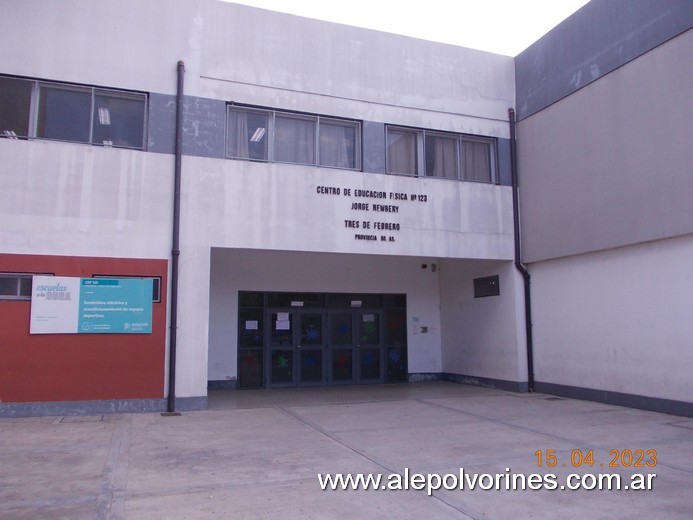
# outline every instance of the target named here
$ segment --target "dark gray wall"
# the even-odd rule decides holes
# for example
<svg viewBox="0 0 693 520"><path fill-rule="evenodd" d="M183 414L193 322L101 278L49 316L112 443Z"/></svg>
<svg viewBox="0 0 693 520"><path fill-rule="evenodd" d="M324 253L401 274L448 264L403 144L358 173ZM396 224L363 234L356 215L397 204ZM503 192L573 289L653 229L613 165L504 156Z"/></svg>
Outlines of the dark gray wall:
<svg viewBox="0 0 693 520"><path fill-rule="evenodd" d="M225 152L226 105L224 101L198 97L186 96L184 100L183 145L183 153L189 155L217 158L224 158Z"/></svg>
<svg viewBox="0 0 693 520"><path fill-rule="evenodd" d="M518 120L525 118L605 75L642 54L693 26L693 0L593 0L515 58L516 80L516 101Z"/></svg>
<svg viewBox="0 0 693 520"><path fill-rule="evenodd" d="M147 150L151 152L173 154L175 151L175 146L176 96L156 93L149 93L149 100L148 127L147 131L148 143Z"/></svg>
<svg viewBox="0 0 693 520"><path fill-rule="evenodd" d="M362 125L363 139L362 151L363 163L363 171L369 173L386 173L386 154L385 123L380 123L367 121L363 121Z"/></svg>
<svg viewBox="0 0 693 520"><path fill-rule="evenodd" d="M497 141L497 157L498 161L497 176L498 174L497 183L506 186L512 186L511 156L510 143L510 139L498 138Z"/></svg>
<svg viewBox="0 0 693 520"><path fill-rule="evenodd" d="M224 158L225 144L226 103L222 101L190 96L185 96L183 102L183 153L189 155L218 158ZM173 154L175 150L175 141L176 97L171 95L151 93L149 97L148 136L148 151L152 152Z"/></svg>
<svg viewBox="0 0 693 520"><path fill-rule="evenodd" d="M691 132L693 69L693 31L687 31L518 123L517 131L523 255L525 261L531 262L607 249L693 233L693 148L691 144Z"/></svg>

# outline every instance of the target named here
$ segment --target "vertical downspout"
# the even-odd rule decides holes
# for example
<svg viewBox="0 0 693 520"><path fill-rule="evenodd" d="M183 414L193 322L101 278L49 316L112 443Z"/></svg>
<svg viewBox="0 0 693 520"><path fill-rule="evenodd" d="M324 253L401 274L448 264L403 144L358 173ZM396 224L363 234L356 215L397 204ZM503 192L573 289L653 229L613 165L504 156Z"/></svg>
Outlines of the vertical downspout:
<svg viewBox="0 0 693 520"><path fill-rule="evenodd" d="M528 373L528 392L534 392L533 346L531 309L530 286L530 275L526 267L522 262L521 252L520 231L519 201L516 142L515 127L516 125L514 109L509 108L510 138L511 162L511 167L513 198L514 235L515 251L515 266L522 275L524 284L525 324L526 333Z"/></svg>
<svg viewBox="0 0 693 520"><path fill-rule="evenodd" d="M169 373L168 384L168 404L167 409L168 413L175 413L175 395L177 320L178 292L178 263L179 259L180 209L181 181L182 146L183 93L185 65L181 59L177 65L177 86L175 136L175 164L173 214L172 249L171 253L172 257L170 325Z"/></svg>

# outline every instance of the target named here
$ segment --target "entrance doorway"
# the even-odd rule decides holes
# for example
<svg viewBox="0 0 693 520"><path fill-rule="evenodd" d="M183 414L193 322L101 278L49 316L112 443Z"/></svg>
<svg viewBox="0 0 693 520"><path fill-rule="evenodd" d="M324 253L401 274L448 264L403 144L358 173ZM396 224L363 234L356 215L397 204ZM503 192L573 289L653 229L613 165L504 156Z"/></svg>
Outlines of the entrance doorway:
<svg viewBox="0 0 693 520"><path fill-rule="evenodd" d="M238 337L239 373L240 388L312 386L407 381L406 334L406 295L293 293L268 293L240 292L239 297L239 333Z"/></svg>

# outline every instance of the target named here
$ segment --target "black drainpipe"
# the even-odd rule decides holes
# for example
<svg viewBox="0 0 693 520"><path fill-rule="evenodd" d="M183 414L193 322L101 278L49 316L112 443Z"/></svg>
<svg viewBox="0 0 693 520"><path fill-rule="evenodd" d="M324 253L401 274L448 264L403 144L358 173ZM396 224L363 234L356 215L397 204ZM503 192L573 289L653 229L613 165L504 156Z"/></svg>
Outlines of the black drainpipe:
<svg viewBox="0 0 693 520"><path fill-rule="evenodd" d="M181 59L177 65L176 123L175 132L175 162L174 185L172 248L172 262L170 312L170 344L169 355L168 404L167 409L168 413L175 413L176 342L177 336L178 275L180 220L181 165L182 161L182 129L183 107L183 94L185 65Z"/></svg>
<svg viewBox="0 0 693 520"><path fill-rule="evenodd" d="M515 255L515 266L522 275L524 282L525 322L527 350L528 376L528 392L534 392L533 342L532 335L531 303L530 292L530 275L526 267L522 262L521 255L520 229L519 210L519 198L517 164L516 139L515 130L515 109L509 108L510 137L511 157L511 167L513 198L514 235Z"/></svg>

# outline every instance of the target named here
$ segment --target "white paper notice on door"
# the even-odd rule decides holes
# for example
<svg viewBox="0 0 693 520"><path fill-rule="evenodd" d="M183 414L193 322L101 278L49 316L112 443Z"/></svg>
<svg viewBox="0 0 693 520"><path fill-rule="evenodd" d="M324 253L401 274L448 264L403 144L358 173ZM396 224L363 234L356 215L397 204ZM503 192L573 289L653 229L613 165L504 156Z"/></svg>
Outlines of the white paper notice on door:
<svg viewBox="0 0 693 520"><path fill-rule="evenodd" d="M277 331L282 330L290 330L290 321L288 320L281 320L277 319L275 328Z"/></svg>
<svg viewBox="0 0 693 520"><path fill-rule="evenodd" d="M375 320L375 315L373 314L364 314L363 317L363 322L374 322Z"/></svg>
<svg viewBox="0 0 693 520"><path fill-rule="evenodd" d="M245 330L247 331L254 330L258 330L258 321L256 320L246 320L245 325Z"/></svg>

